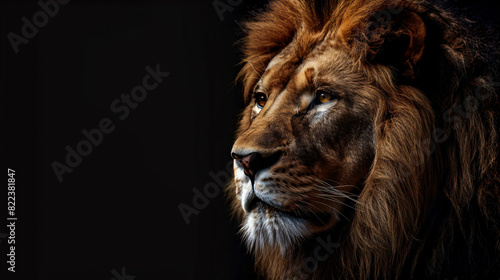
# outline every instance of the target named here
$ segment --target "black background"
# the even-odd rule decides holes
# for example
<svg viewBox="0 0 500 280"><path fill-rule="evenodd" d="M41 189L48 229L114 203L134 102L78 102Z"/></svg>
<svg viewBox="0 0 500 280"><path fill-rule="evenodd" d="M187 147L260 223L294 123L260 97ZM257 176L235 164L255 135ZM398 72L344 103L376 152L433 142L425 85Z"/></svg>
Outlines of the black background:
<svg viewBox="0 0 500 280"><path fill-rule="evenodd" d="M136 280L149 279L255 279L252 260L238 239L236 223L229 218L227 203L222 193L210 200L209 205L186 224L178 208L180 202L191 206L195 188L202 191L206 184L214 181L209 172L225 172L238 114L242 107L240 88L234 83L241 54L234 43L243 36L237 23L268 1L243 1L231 11L226 11L222 22L211 1L73 1L60 6L59 12L26 44L19 45L19 53L15 54L7 38L9 31L21 35L22 17L30 19L40 8L36 2L11 1L2 5L2 70L1 74L2 167L16 170L16 273L6 273L10 280L14 275L21 279L113 279L112 270L134 276ZM51 166L54 161L65 163L67 144L73 148L86 137L80 131L96 129L103 118L110 118L116 127L72 172L63 174L63 182L59 182ZM121 121L110 109L110 104L122 94L130 94L132 88L141 84L148 65L153 68L157 65L170 75ZM467 13L471 17L495 24L500 5L481 1L450 1L453 5L470 8ZM4 237L0 244L0 270L6 272L7 243ZM6 186L1 192L1 207L6 208ZM2 209L2 225L7 211ZM0 234L8 230L2 226Z"/></svg>

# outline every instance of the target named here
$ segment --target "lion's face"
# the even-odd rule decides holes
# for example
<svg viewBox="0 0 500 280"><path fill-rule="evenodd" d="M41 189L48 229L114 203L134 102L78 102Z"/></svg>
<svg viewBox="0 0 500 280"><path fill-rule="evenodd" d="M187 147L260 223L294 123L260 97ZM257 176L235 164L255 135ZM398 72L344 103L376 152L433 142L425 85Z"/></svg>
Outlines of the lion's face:
<svg viewBox="0 0 500 280"><path fill-rule="evenodd" d="M291 43L272 59L254 86L240 124L239 133L232 150L234 161L234 179L236 198L240 203L244 218L242 230L250 247L272 246L284 249L300 239L333 227L339 219L345 219L345 210L349 209L355 193L359 193L362 181L368 173L374 157L374 139L373 116L377 106L379 89L370 85L365 77L349 67L352 63L348 55L338 48L334 40L324 39L301 58L297 57L297 39Z"/></svg>
<svg viewBox="0 0 500 280"><path fill-rule="evenodd" d="M430 7L426 1L374 0L337 0L333 1L273 0L264 11L243 25L247 36L242 39L243 65L239 78L243 85L246 107L242 114L232 152L234 160L234 180L228 188L233 211L241 221L244 238L254 255L257 271L268 279L417 279L476 275L481 278L497 259L499 247L483 255L492 244L500 244L496 234L492 240L483 235L483 228L496 229L499 208L486 209L498 203L498 162L497 94L492 82L497 70L485 54L488 47L476 52L475 48L488 45L468 39L471 30L460 30L448 11ZM477 263L455 257L460 255L471 261L470 254L477 244L482 244L477 260L482 263L488 253L491 263L484 262L484 274L476 274ZM467 246L449 241L472 237L478 234ZM471 213L480 213L490 224L477 220ZM461 274L464 263L473 269L470 274ZM475 107L466 106L467 100L477 100ZM450 117L451 110L462 117ZM450 269L453 262L458 270Z"/></svg>

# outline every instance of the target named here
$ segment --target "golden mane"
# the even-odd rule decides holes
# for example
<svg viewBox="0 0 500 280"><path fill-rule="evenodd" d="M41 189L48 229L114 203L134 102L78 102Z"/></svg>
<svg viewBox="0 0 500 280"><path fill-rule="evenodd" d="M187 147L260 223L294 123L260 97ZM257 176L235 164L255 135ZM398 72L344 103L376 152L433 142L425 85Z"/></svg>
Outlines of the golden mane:
<svg viewBox="0 0 500 280"><path fill-rule="evenodd" d="M385 94L374 121L375 125L376 153L372 168L364 183L350 223L337 228L341 245L329 261L330 271L317 272L318 277L329 275L342 279L405 279L436 276L490 277L500 275L500 195L499 154L499 101L496 86L500 85L497 73L498 54L489 34L473 28L473 22L461 20L437 5L422 1L354 0L307 1L303 0L279 0L271 2L265 10L243 25L246 35L242 40L243 66L238 78L243 83L245 99L247 103L252 89L272 59L293 40L297 40L297 55L299 60L327 34L335 36L353 59L353 67L366 74ZM404 34L408 41L404 61L397 61L392 68L378 67L376 59L384 55L379 48L389 40L398 40ZM261 267L275 265L276 259L264 258L255 260L262 271L272 271ZM460 256L469 261L461 266L456 261ZM276 270L270 279L283 272ZM382 19L374 29L372 23Z"/></svg>

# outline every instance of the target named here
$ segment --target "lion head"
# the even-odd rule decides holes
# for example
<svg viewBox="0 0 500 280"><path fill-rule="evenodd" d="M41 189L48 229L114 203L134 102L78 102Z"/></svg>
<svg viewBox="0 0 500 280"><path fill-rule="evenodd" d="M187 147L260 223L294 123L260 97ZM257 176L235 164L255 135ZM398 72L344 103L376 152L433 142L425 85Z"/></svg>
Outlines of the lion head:
<svg viewBox="0 0 500 280"><path fill-rule="evenodd" d="M500 274L500 198L498 168L498 97L496 93L496 49L487 32L473 31L473 22L458 19L441 8L423 1L358 0L316 1L293 0L276 0L243 27L248 35L242 41L244 57L240 79L243 83L245 106L231 153L234 160L234 178L228 189L234 212L241 222L241 234L254 255L259 272L269 279L405 279L425 277L491 277Z"/></svg>

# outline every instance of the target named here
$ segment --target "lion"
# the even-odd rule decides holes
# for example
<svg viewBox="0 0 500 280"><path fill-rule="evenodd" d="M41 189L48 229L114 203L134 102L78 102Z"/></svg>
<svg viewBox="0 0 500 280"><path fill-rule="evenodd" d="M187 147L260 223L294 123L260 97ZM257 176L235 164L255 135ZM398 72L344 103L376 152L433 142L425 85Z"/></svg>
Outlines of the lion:
<svg viewBox="0 0 500 280"><path fill-rule="evenodd" d="M243 24L245 35L241 42L243 57L239 80L242 84L245 107L241 114L231 155L234 160L234 175L227 189L234 216L240 221L242 238L253 255L257 272L266 279L493 279L500 277L500 234L499 113L497 40L492 32L434 2L403 0L333 0L317 1L295 0L273 0L265 9Z"/></svg>

